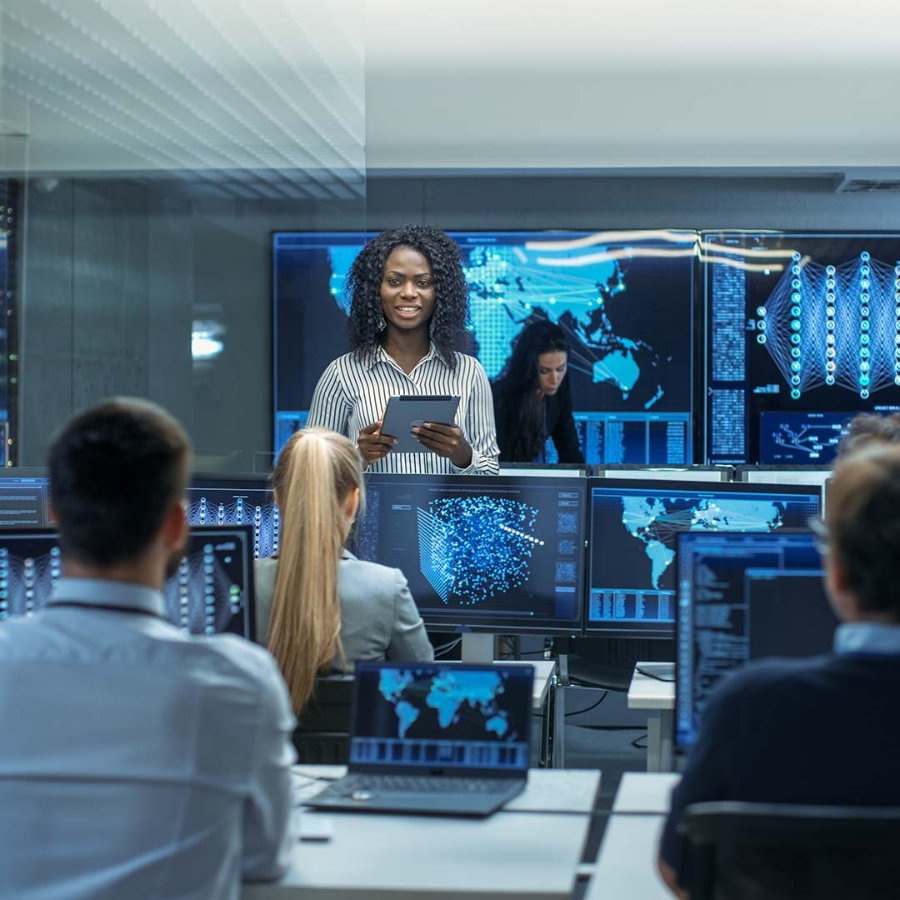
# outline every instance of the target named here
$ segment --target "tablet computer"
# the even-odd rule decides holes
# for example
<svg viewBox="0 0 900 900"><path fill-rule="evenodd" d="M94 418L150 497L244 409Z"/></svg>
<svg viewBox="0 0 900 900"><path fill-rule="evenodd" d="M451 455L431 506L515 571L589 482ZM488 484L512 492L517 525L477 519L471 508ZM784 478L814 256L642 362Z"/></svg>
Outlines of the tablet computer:
<svg viewBox="0 0 900 900"><path fill-rule="evenodd" d="M381 429L382 434L389 435L398 439L391 452L423 453L432 451L416 439L411 432L412 427L428 422L453 425L460 398L456 396L446 395L402 395L389 398Z"/></svg>

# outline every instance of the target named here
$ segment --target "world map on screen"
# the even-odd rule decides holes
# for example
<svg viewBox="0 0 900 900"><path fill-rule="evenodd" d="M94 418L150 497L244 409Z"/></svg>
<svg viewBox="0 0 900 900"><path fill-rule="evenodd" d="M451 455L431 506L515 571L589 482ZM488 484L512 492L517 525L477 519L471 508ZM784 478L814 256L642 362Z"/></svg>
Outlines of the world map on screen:
<svg viewBox="0 0 900 900"><path fill-rule="evenodd" d="M474 722L480 726L484 740L513 740L512 726L501 699L505 689L502 677L495 672L487 671L454 673L442 672L425 677L411 669L387 668L380 672L379 690L383 698L392 706L397 718L397 737L403 739L412 725L425 713L435 712L441 730L449 729L464 716L469 726Z"/></svg>
<svg viewBox="0 0 900 900"><path fill-rule="evenodd" d="M663 377L667 363L647 341L619 332L615 320L625 314L635 321L636 311L627 309L629 301L627 265L601 247L562 249L532 249L528 243L472 246L464 241L461 245L465 276L470 289L470 329L478 345L478 357L490 380L499 375L508 357L511 343L524 326L536 317L545 317L563 327L572 346L569 367L588 376L592 384L610 384L625 400L641 385L639 408L650 409L664 396ZM344 313L349 312L349 301L344 290L347 272L363 245L330 247L331 275L330 292ZM559 242L560 248L568 247L568 242Z"/></svg>
<svg viewBox="0 0 900 900"><path fill-rule="evenodd" d="M622 523L630 535L644 544L644 551L651 564L651 581L654 589L659 589L662 576L676 559L675 536L679 531L716 531L769 532L782 526L782 511L780 506L772 502L744 499L684 499L661 497L644 497L624 496L622 500Z"/></svg>

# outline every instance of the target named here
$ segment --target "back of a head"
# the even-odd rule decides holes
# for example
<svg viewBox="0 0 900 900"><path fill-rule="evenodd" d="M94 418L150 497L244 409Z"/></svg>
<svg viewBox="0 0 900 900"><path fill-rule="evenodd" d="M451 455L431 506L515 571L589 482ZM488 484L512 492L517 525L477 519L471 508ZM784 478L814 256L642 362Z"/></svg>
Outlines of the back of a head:
<svg viewBox="0 0 900 900"><path fill-rule="evenodd" d="M74 416L56 437L49 451L50 488L52 503L58 522L60 543L63 555L92 566L105 567L138 558L151 544L173 506L183 498L190 465L190 442L178 422L161 407L141 399L113 398Z"/></svg>
<svg viewBox="0 0 900 900"><path fill-rule="evenodd" d="M889 616L900 620L900 571L895 563L900 557L900 446L875 441L842 457L837 462L828 498L826 521L829 538L829 550L844 570L847 585L856 598L861 611Z"/></svg>
<svg viewBox="0 0 900 900"><path fill-rule="evenodd" d="M900 413L893 413L889 415L883 415L876 413L860 413L848 422L847 432L842 437L838 446L838 456L842 457L863 447L869 446L874 443L891 444L900 444Z"/></svg>
<svg viewBox="0 0 900 900"><path fill-rule="evenodd" d="M548 320L538 320L525 327L513 342L511 354L498 379L510 394L531 392L536 388L538 376L538 358L545 353L562 351L568 354L569 346L565 333L561 327Z"/></svg>
<svg viewBox="0 0 900 900"><path fill-rule="evenodd" d="M284 445L272 476L282 524L279 558L267 640L268 647L278 661L290 690L295 710L300 712L312 694L317 673L341 653L338 584L339 563L349 524L346 511L347 502L354 489L359 489L362 505L364 488L361 458L358 451L346 437L324 429L312 428L299 431Z"/></svg>

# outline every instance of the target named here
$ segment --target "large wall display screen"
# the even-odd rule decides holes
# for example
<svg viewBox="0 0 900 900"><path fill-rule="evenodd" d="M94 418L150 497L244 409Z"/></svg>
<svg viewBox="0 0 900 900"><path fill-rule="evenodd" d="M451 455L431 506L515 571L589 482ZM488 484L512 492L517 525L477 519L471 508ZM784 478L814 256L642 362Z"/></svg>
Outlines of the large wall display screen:
<svg viewBox="0 0 900 900"><path fill-rule="evenodd" d="M585 457L588 463L677 464L693 463L692 420L694 385L694 297L696 232L632 232L609 233L567 232L451 232L459 244L470 289L471 347L491 379L500 374L514 338L532 319L545 317L560 324L571 341L570 374L576 423ZM304 424L315 384L329 361L345 352L348 300L343 293L350 264L371 236L363 233L277 233L273 234L275 442L276 453L293 431Z"/></svg>
<svg viewBox="0 0 900 900"><path fill-rule="evenodd" d="M701 243L707 327L705 412L707 457L711 463L760 463L792 466L830 463L847 420L860 411L890 412L900 408L900 234L792 234L777 232L704 233Z"/></svg>

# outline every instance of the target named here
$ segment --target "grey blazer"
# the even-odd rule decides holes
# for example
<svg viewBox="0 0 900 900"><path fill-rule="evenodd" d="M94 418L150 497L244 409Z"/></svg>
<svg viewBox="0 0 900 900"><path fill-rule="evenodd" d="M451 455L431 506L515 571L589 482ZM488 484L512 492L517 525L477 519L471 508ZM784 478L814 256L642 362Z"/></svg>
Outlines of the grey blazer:
<svg viewBox="0 0 900 900"><path fill-rule="evenodd" d="M434 654L424 626L408 587L407 580L400 570L361 560L345 549L339 567L339 598L341 610L341 642L348 667L358 660L400 660L433 661ZM257 637L261 642L267 636L278 561L277 555L255 561L256 613ZM339 660L334 660L334 669L341 668Z"/></svg>

